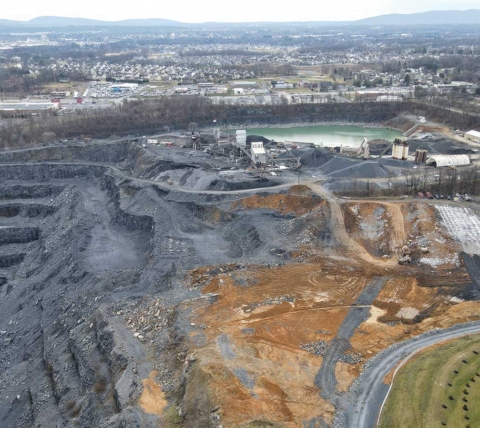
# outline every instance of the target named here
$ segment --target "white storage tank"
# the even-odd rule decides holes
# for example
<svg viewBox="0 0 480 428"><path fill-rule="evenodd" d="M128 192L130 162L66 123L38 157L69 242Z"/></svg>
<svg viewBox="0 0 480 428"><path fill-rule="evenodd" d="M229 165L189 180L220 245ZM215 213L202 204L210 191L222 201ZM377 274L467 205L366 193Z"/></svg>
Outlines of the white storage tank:
<svg viewBox="0 0 480 428"><path fill-rule="evenodd" d="M236 143L237 145L245 148L246 146L246 130L237 130L236 133Z"/></svg>

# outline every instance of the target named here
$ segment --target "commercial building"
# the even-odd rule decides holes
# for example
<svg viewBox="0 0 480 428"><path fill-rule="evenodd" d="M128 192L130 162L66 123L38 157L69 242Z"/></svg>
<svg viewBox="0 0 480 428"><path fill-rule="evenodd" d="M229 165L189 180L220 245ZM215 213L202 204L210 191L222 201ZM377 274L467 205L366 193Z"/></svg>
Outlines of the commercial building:
<svg viewBox="0 0 480 428"><path fill-rule="evenodd" d="M68 91L54 91L50 93L51 98L60 98L58 99L66 98L70 96L70 92Z"/></svg>
<svg viewBox="0 0 480 428"><path fill-rule="evenodd" d="M3 116L13 117L25 115L44 115L51 114L59 109L59 103L0 103L0 115Z"/></svg>
<svg viewBox="0 0 480 428"><path fill-rule="evenodd" d="M116 83L110 86L110 91L113 92L127 92L134 91L139 86L138 83Z"/></svg>
<svg viewBox="0 0 480 428"><path fill-rule="evenodd" d="M472 131L469 131L464 134L466 138L477 143L480 143L480 132L474 130L470 130Z"/></svg>
<svg viewBox="0 0 480 428"><path fill-rule="evenodd" d="M257 83L253 81L236 81L230 83L230 86L241 87L256 87L257 85Z"/></svg>

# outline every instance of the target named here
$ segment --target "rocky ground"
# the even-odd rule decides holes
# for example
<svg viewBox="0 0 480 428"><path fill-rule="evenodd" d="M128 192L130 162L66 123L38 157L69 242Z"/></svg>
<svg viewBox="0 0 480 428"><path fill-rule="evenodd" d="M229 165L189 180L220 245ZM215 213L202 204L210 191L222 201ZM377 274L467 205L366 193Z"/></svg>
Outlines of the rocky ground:
<svg viewBox="0 0 480 428"><path fill-rule="evenodd" d="M267 210L254 213L223 210L235 200L235 196L179 193L128 181L100 164L111 163L140 175L152 161L147 155L125 160L137 149L118 144L96 150L81 148L42 149L9 153L2 157L0 169L0 329L2 341L0 351L0 419L4 427L58 426L156 426L165 406L151 406L151 402L174 403L189 373L190 364L185 343L192 331L196 331L188 317L188 307L198 299L204 299L195 288L185 287L183 280L185 272L198 266L222 264L228 262L273 264L282 262L295 247L281 232L293 220L289 214L274 216ZM194 427L199 413L206 411L209 420L211 409L197 409L182 416L179 408L176 414ZM144 397L147 379L160 386L154 391L159 397ZM62 164L17 164L23 162L62 160Z"/></svg>
<svg viewBox="0 0 480 428"><path fill-rule="evenodd" d="M435 328L475 318L478 308L472 282L451 238L442 231L432 206L424 204L350 201L332 212L333 199L301 185L248 192L258 178L244 174L219 177L222 160L212 160L214 168L203 154L175 156L171 151L160 155L127 143L24 150L0 154L0 427L182 427L321 426L333 423L337 393L347 391L367 360L395 341ZM398 267L391 258L403 243L412 247L412 267ZM441 265L425 264L417 253L418 242L429 246ZM244 190L214 192L207 174L232 184ZM170 186L163 181L166 176L176 182ZM349 231L351 245L342 242ZM454 249L446 251L442 243Z"/></svg>

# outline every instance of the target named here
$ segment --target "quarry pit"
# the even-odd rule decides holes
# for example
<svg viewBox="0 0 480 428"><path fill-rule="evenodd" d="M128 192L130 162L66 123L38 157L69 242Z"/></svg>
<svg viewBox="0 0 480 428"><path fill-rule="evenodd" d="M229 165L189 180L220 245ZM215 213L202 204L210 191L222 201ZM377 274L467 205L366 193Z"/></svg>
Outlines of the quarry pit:
<svg viewBox="0 0 480 428"><path fill-rule="evenodd" d="M349 416L369 361L393 345L440 328L444 329L467 322L480 322L480 264L477 247L480 204L411 198L342 198L332 192L344 181L352 180L352 168L379 181L389 179L383 165L351 160L305 150L303 171L283 170L267 175L235 167L226 159L190 149L149 149L136 142L121 141L5 151L0 154L0 422L1 427L159 427L300 427L349 426ZM405 245L412 261L406 267L397 263Z"/></svg>

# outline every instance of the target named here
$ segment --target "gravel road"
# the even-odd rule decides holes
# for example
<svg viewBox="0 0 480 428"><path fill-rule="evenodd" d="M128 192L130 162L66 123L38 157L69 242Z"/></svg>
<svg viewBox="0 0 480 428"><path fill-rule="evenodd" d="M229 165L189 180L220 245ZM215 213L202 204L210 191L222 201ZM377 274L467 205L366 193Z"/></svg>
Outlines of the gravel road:
<svg viewBox="0 0 480 428"><path fill-rule="evenodd" d="M328 400L332 400L337 395L335 388L337 383L335 375L335 366L340 360L345 351L351 346L349 342L351 337L362 322L368 318L371 303L376 297L383 286L387 278L373 278L361 293L356 302L361 307L352 306L339 329L337 335L332 341L326 352L320 369L316 377L315 382L316 386L321 390L322 397Z"/></svg>

